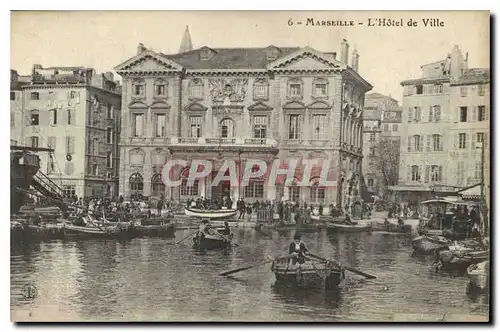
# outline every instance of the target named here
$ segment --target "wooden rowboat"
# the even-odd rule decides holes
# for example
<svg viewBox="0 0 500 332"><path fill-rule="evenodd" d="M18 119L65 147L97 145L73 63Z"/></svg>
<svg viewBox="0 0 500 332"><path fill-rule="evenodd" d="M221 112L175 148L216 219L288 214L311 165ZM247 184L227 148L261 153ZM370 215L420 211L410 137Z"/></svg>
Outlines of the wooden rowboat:
<svg viewBox="0 0 500 332"><path fill-rule="evenodd" d="M289 260L289 257L277 257L273 262L271 269L275 276L277 284L281 284L301 288L318 288L329 289L337 287L345 278L345 274L344 270L337 262L331 261L308 260L301 264L292 265Z"/></svg>
<svg viewBox="0 0 500 332"><path fill-rule="evenodd" d="M369 224L354 224L350 225L348 224L332 223L328 223L327 226L327 230L330 231L351 232L370 232L371 230L371 225Z"/></svg>
<svg viewBox="0 0 500 332"><path fill-rule="evenodd" d="M412 229L411 225L401 225L390 223L387 224L383 223L373 223L371 224L372 228L372 231L377 232L397 233L406 234L411 233Z"/></svg>
<svg viewBox="0 0 500 332"><path fill-rule="evenodd" d="M198 218L217 219L223 219L232 217L236 215L238 211L235 209L231 209L209 210L205 210L189 208L185 208L185 212L186 216L194 217Z"/></svg>
<svg viewBox="0 0 500 332"><path fill-rule="evenodd" d="M468 267L472 264L476 264L482 262L489 259L489 249L469 248L462 245L457 246L451 246L446 250L439 251L438 256L438 264L439 268L448 269L463 269Z"/></svg>
<svg viewBox="0 0 500 332"><path fill-rule="evenodd" d="M489 264L489 260L478 263L470 265L467 269L467 275L469 278L469 285L476 290L481 292L489 290L489 275L490 269Z"/></svg>
<svg viewBox="0 0 500 332"><path fill-rule="evenodd" d="M104 226L100 227L92 226L78 226L70 224L65 224L64 229L64 238L130 238L134 237L133 228L126 225L124 226Z"/></svg>
<svg viewBox="0 0 500 332"><path fill-rule="evenodd" d="M445 238L440 236L430 236L422 235L417 237L412 240L412 247L415 253L425 255L431 255L436 253L437 251L447 249L451 242Z"/></svg>
<svg viewBox="0 0 500 332"><path fill-rule="evenodd" d="M196 235L193 238L193 248L199 250L209 250L226 249L230 247L231 243L230 238L216 234L208 234L198 231Z"/></svg>

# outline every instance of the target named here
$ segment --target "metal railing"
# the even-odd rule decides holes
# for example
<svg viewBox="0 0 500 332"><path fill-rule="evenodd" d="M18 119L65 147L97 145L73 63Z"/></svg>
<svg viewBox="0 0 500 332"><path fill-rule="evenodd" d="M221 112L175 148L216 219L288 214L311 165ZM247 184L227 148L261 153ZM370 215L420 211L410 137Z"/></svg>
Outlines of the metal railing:
<svg viewBox="0 0 500 332"><path fill-rule="evenodd" d="M53 181L42 172L38 171L33 177L33 179L37 181L43 188L56 197L60 197L59 198L63 197L63 192L61 188Z"/></svg>

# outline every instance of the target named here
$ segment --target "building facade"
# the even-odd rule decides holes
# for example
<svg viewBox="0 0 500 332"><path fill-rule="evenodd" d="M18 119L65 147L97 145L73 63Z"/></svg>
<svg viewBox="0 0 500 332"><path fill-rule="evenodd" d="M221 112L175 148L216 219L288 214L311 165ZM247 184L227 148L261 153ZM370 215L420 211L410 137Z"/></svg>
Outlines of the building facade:
<svg viewBox="0 0 500 332"><path fill-rule="evenodd" d="M44 68L40 65L35 65L27 83L21 85L20 90L11 91L11 100L15 92L17 106L14 111L11 109L11 139L19 144L34 147L53 148L54 153L40 153L42 167L39 171L46 175L61 188L65 197L83 197L113 195L117 195L119 157L118 142L119 142L121 95L119 83L113 80L113 73L98 74L92 69L77 67L56 67Z"/></svg>
<svg viewBox="0 0 500 332"><path fill-rule="evenodd" d="M396 190L407 193L414 192L414 198L432 195L454 193L458 189L481 182L480 175L483 168L489 175L489 161L481 162L481 149L476 148L476 142L484 142L485 147L489 147L489 117L490 101L489 90L490 74L489 69L469 69L467 63L467 54L465 57L456 45L446 59L422 66L422 77L401 82L404 90L403 103L403 120L400 131L404 134L401 140L401 165L399 186Z"/></svg>
<svg viewBox="0 0 500 332"><path fill-rule="evenodd" d="M169 197L179 200L200 196L215 198L230 196L234 202L243 197L248 201L277 199L316 203L345 204L359 186L359 174L362 157L362 118L364 95L372 87L357 72L359 55L354 51L352 65L348 66L348 44L344 39L339 60L334 53L322 53L310 48L281 48L277 47L214 49L205 47L178 54L167 55L148 50L140 43L136 55L115 68L123 79L120 181L120 193L127 197L136 195ZM186 185L187 170L179 170L174 176L182 180L180 187L166 187L161 178L162 168L167 159L204 159L212 161L215 173L225 160L234 160L240 173L248 159L264 160L269 168L275 160L291 158L316 158L329 160L329 170L337 175L337 188L321 188L313 168L310 187L276 185L257 179L244 186L232 187L226 181L214 187L209 185L215 174L190 186ZM300 168L295 174L295 181L302 180Z"/></svg>

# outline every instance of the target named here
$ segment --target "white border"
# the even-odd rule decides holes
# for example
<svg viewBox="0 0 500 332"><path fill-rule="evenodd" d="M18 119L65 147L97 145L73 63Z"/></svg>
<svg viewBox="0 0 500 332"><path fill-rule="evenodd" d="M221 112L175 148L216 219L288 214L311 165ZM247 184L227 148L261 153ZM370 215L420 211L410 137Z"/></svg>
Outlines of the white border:
<svg viewBox="0 0 500 332"><path fill-rule="evenodd" d="M80 2L46 0L44 1L4 1L0 2L1 12L0 22L2 37L6 44L10 37L10 10L103 10L238 10L278 10L286 8L288 10L447 10L490 10L494 13L498 13L499 1L476 0L468 2L438 2L434 0L404 1L391 1L387 0L371 1L341 1L323 0L281 3L276 1L262 0L254 0L245 2L237 1L169 1L164 3L159 1L155 3L143 1L106 1L88 0ZM1 252L3 271L1 276L3 284L2 290L10 288L10 259L8 223L9 202L7 198L10 194L5 183L0 188L3 192L2 207L3 218L2 225L5 231L0 232L2 248ZM10 322L10 296L5 292L1 298L1 331L13 330L15 326ZM7 99L8 78L6 74L4 79L0 81L2 94L5 101L2 114L5 120L0 122L2 128L1 133L6 136L10 129L7 119L9 106ZM4 74L10 66L10 42L8 47L3 47L2 58ZM2 155L6 157L9 151L8 143L11 138L4 137L1 141ZM295 327L289 326L258 327L262 329L306 329L303 325ZM386 329L391 326L360 326L348 328L360 330L366 328ZM339 327L333 326L316 327L325 330L347 330L347 326ZM5 158L1 165L4 174L10 173L10 166ZM429 330L439 328L432 326L421 326L417 328ZM78 330L90 330L90 327L78 326ZM496 126L499 131L498 123L500 116L495 116ZM170 331L177 331L179 327L167 327ZM28 327L33 331L41 330L41 327ZM406 326L394 326L393 328L406 329ZM76 327L62 327L62 329L72 330ZM228 328L242 328L243 326L228 326ZM185 327L184 330L196 329L195 327ZM130 329L139 331L141 327L134 327ZM497 86L494 95L499 95ZM500 200L498 196L495 202L500 204ZM123 326L118 326L114 329L123 329ZM491 145L497 147L498 141ZM459 326L454 325L450 328L455 329ZM220 330L221 326L213 327ZM495 83L498 78L495 73ZM464 328L471 328L465 324ZM100 325L97 329L104 329ZM200 326L196 328L208 328Z"/></svg>

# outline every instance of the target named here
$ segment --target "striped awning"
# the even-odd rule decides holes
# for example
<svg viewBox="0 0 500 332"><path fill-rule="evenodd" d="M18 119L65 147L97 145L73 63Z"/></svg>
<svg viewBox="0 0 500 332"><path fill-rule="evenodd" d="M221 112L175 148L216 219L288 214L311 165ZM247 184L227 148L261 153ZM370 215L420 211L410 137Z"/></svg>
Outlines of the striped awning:
<svg viewBox="0 0 500 332"><path fill-rule="evenodd" d="M458 195L463 199L467 199L471 200L472 199L477 200L475 199L479 200L481 196L481 184L478 184L471 187L458 191Z"/></svg>

